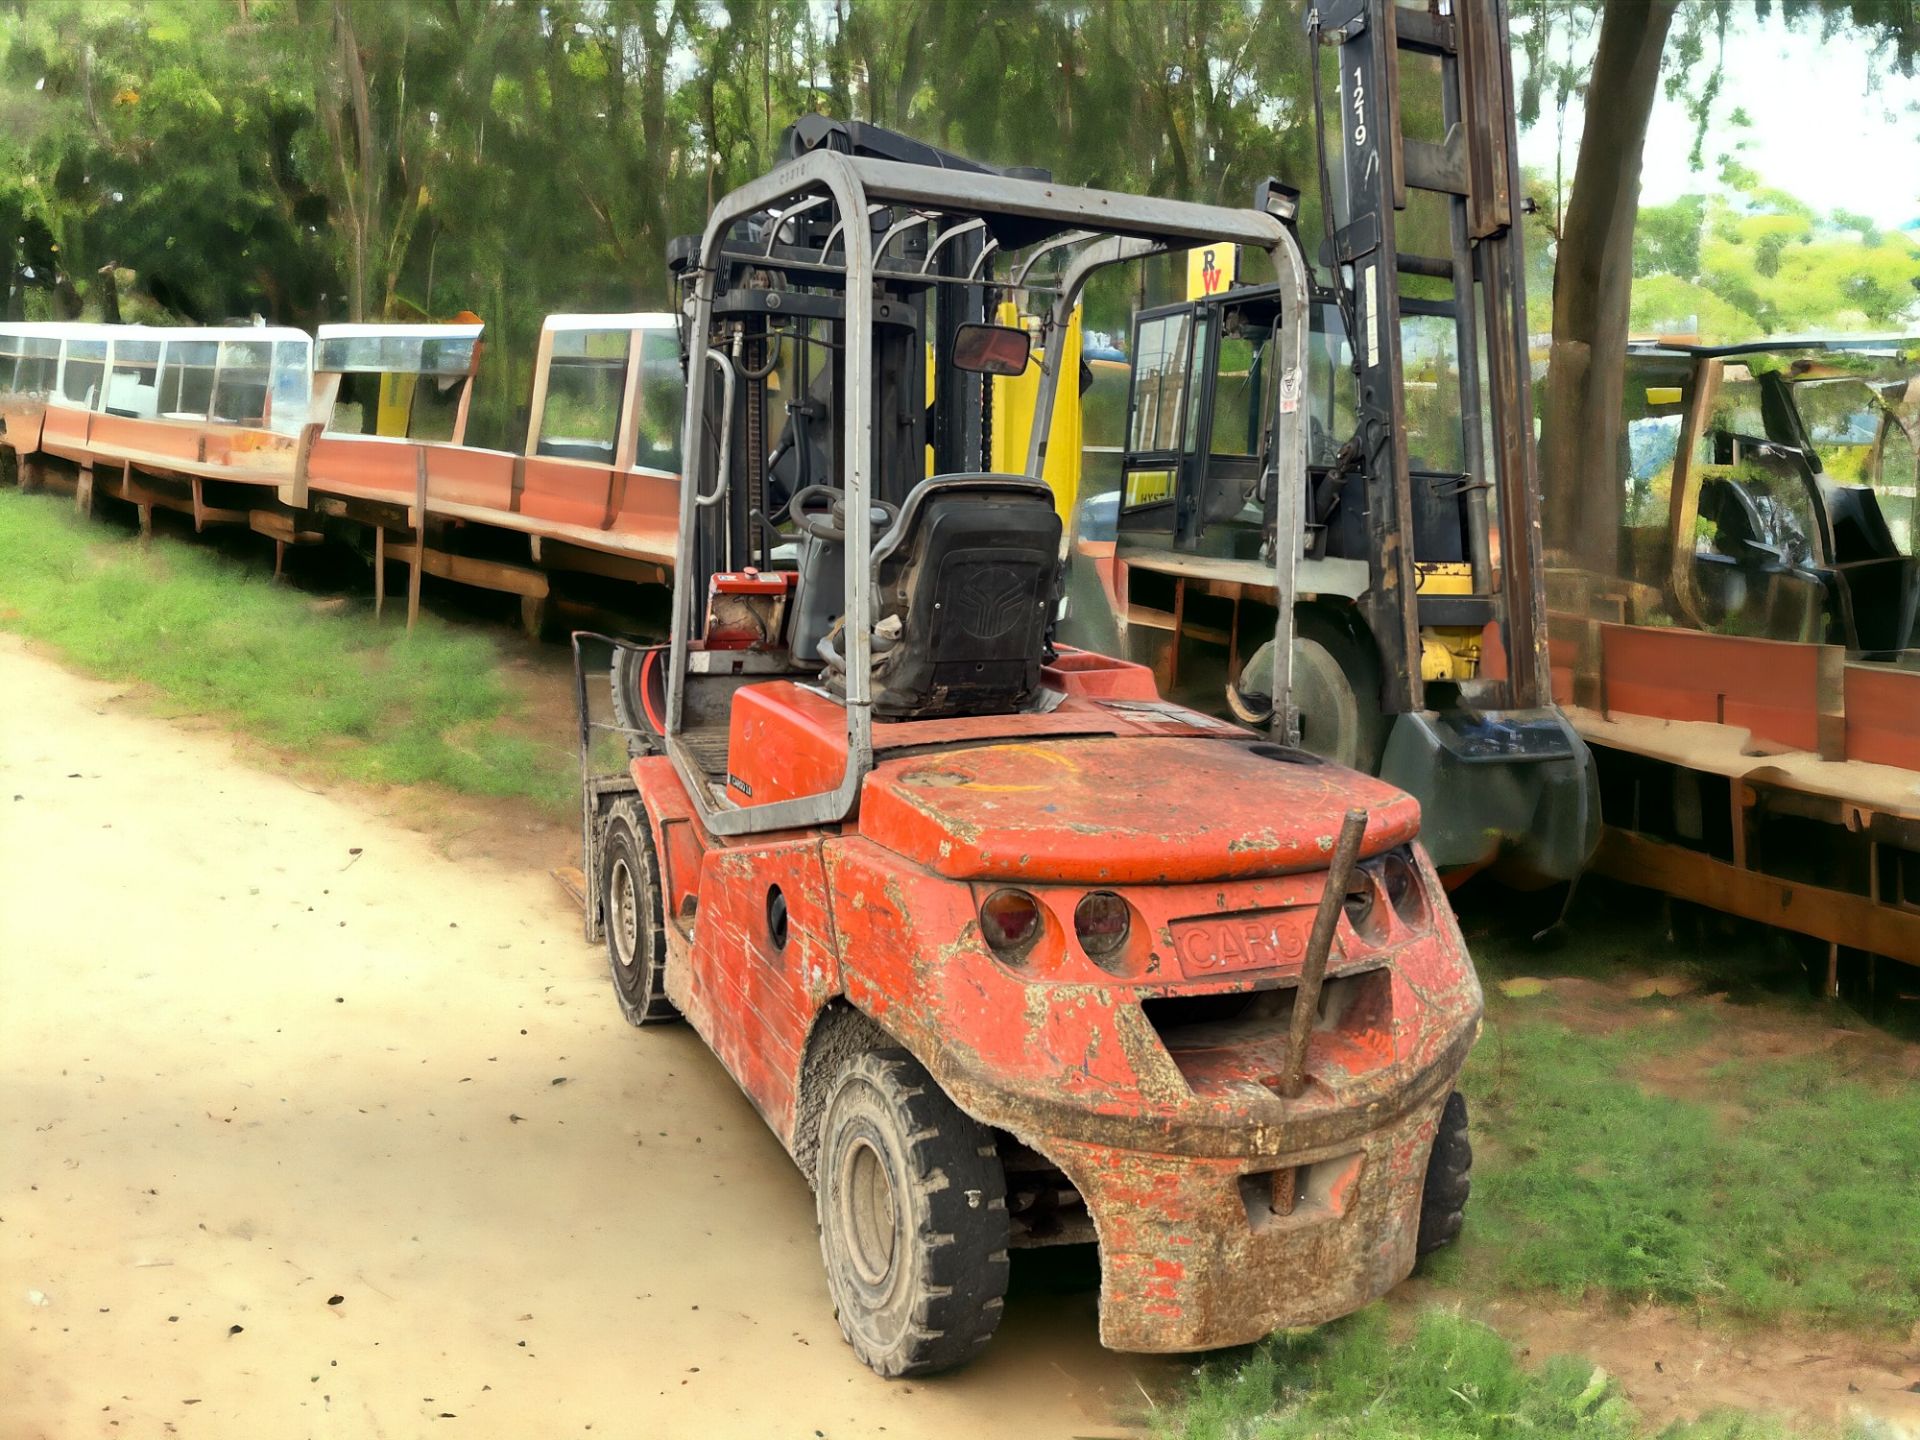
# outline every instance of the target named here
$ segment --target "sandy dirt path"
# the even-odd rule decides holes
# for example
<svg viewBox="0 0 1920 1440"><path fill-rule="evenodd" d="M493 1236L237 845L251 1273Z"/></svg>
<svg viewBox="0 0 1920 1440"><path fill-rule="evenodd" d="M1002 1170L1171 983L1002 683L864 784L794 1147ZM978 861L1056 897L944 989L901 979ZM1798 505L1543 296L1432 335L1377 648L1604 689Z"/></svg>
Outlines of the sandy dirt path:
<svg viewBox="0 0 1920 1440"><path fill-rule="evenodd" d="M560 889L538 869L479 858L458 862L357 795L326 795L237 758L230 739L129 712L112 687L76 678L0 635L0 1437L362 1437L463 1433L486 1436L1055 1437L1125 1433L1115 1418L1145 1408L1135 1377L1165 1378L1098 1350L1090 1292L1019 1297L987 1358L959 1376L904 1385L877 1381L843 1347L825 1293L808 1191L782 1150L691 1032L628 1030Z"/></svg>

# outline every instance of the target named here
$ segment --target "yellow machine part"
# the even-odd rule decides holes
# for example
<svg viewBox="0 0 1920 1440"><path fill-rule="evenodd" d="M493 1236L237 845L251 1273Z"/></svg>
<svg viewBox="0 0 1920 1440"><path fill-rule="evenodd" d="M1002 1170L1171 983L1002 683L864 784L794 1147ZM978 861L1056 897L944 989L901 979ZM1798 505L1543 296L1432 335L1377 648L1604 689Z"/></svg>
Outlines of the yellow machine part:
<svg viewBox="0 0 1920 1440"><path fill-rule="evenodd" d="M387 373L380 377L376 434L383 437L403 438L407 436L415 390L419 377L415 375Z"/></svg>
<svg viewBox="0 0 1920 1440"><path fill-rule="evenodd" d="M1482 631L1473 627L1431 626L1422 629L1421 675L1424 681L1459 682L1474 679L1479 670L1483 640ZM1472 593L1471 567L1463 563L1416 562L1416 592L1430 595L1468 595Z"/></svg>
<svg viewBox="0 0 1920 1440"><path fill-rule="evenodd" d="M1064 521L1070 521L1080 480L1083 420L1077 363L1081 350L1081 310L1076 306L1063 339L1066 354L1075 364L1062 373L1056 394L1043 477L1053 491L1056 509ZM999 474L1024 474L1039 388L1042 353L1036 349L1030 356L1026 371L1020 376L992 377L991 468ZM996 319L998 324L1035 326L1010 301L1001 304Z"/></svg>

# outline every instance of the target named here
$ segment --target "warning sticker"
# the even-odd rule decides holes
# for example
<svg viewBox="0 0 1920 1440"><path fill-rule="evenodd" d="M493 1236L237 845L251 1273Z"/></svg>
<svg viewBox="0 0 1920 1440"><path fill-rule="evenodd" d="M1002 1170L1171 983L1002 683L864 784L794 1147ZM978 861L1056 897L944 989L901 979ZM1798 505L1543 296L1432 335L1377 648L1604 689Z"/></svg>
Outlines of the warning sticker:
<svg viewBox="0 0 1920 1440"><path fill-rule="evenodd" d="M1379 339L1377 309L1377 273L1375 265L1364 266L1362 284L1365 321L1365 336L1366 364L1369 369L1379 364Z"/></svg>

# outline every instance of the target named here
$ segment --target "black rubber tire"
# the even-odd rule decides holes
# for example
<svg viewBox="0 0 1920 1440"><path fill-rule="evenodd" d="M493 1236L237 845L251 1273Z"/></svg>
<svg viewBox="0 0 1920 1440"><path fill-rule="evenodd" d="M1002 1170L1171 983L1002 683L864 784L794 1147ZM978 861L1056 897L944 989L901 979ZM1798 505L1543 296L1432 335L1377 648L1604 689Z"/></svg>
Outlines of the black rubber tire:
<svg viewBox="0 0 1920 1440"><path fill-rule="evenodd" d="M1376 774L1385 748L1389 718L1380 711L1381 665L1371 638L1356 615L1310 604L1295 611L1295 703L1302 722L1301 748L1332 762ZM1244 724L1264 726L1271 722L1272 699L1256 686L1248 692L1228 686L1227 709ZM1243 678L1266 677L1258 683L1270 685L1273 647L1270 641L1256 650L1243 669Z"/></svg>
<svg viewBox="0 0 1920 1440"><path fill-rule="evenodd" d="M614 649L609 669L609 681L612 709L616 723L626 730L629 754L634 756L662 753L661 734L648 718L641 696L641 687L645 677L645 660L650 652L621 647Z"/></svg>
<svg viewBox="0 0 1920 1440"><path fill-rule="evenodd" d="M1471 1188L1470 1177L1472 1161L1467 1104L1464 1096L1456 1091L1446 1101L1430 1154L1422 1198L1416 1254L1424 1257L1452 1243L1460 1233Z"/></svg>
<svg viewBox="0 0 1920 1440"><path fill-rule="evenodd" d="M1008 1223L1003 1166L990 1134L958 1109L912 1057L899 1049L861 1051L847 1061L833 1082L821 1123L816 1200L823 1256L841 1330L860 1359L883 1378L922 1375L960 1366L984 1348L1000 1321L1008 1279Z"/></svg>
<svg viewBox="0 0 1920 1440"><path fill-rule="evenodd" d="M658 866L648 826L636 800L624 797L613 805L602 826L599 886L603 925L614 992L623 1016L633 1025L658 1024L678 1018L678 1012L664 991L667 953Z"/></svg>
<svg viewBox="0 0 1920 1440"><path fill-rule="evenodd" d="M1371 636L1353 612L1334 613L1321 606L1303 606L1296 611L1296 634L1321 646L1337 665L1350 690L1356 718L1356 729L1351 745L1352 767L1367 773L1377 773L1384 750L1390 719L1381 710L1382 667Z"/></svg>

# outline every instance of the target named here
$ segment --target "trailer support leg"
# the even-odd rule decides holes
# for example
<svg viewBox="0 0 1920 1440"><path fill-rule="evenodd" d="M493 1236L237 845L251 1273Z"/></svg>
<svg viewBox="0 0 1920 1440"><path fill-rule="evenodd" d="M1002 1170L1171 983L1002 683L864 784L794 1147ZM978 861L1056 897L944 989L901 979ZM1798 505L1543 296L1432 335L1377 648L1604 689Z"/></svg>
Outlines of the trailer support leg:
<svg viewBox="0 0 1920 1440"><path fill-rule="evenodd" d="M422 578L425 552L423 525L416 529L411 563L408 578L407 619L406 623L409 631L414 628L419 614Z"/></svg>
<svg viewBox="0 0 1920 1440"><path fill-rule="evenodd" d="M375 617L377 621L382 617L385 597L385 527L376 525L374 529L374 575Z"/></svg>

